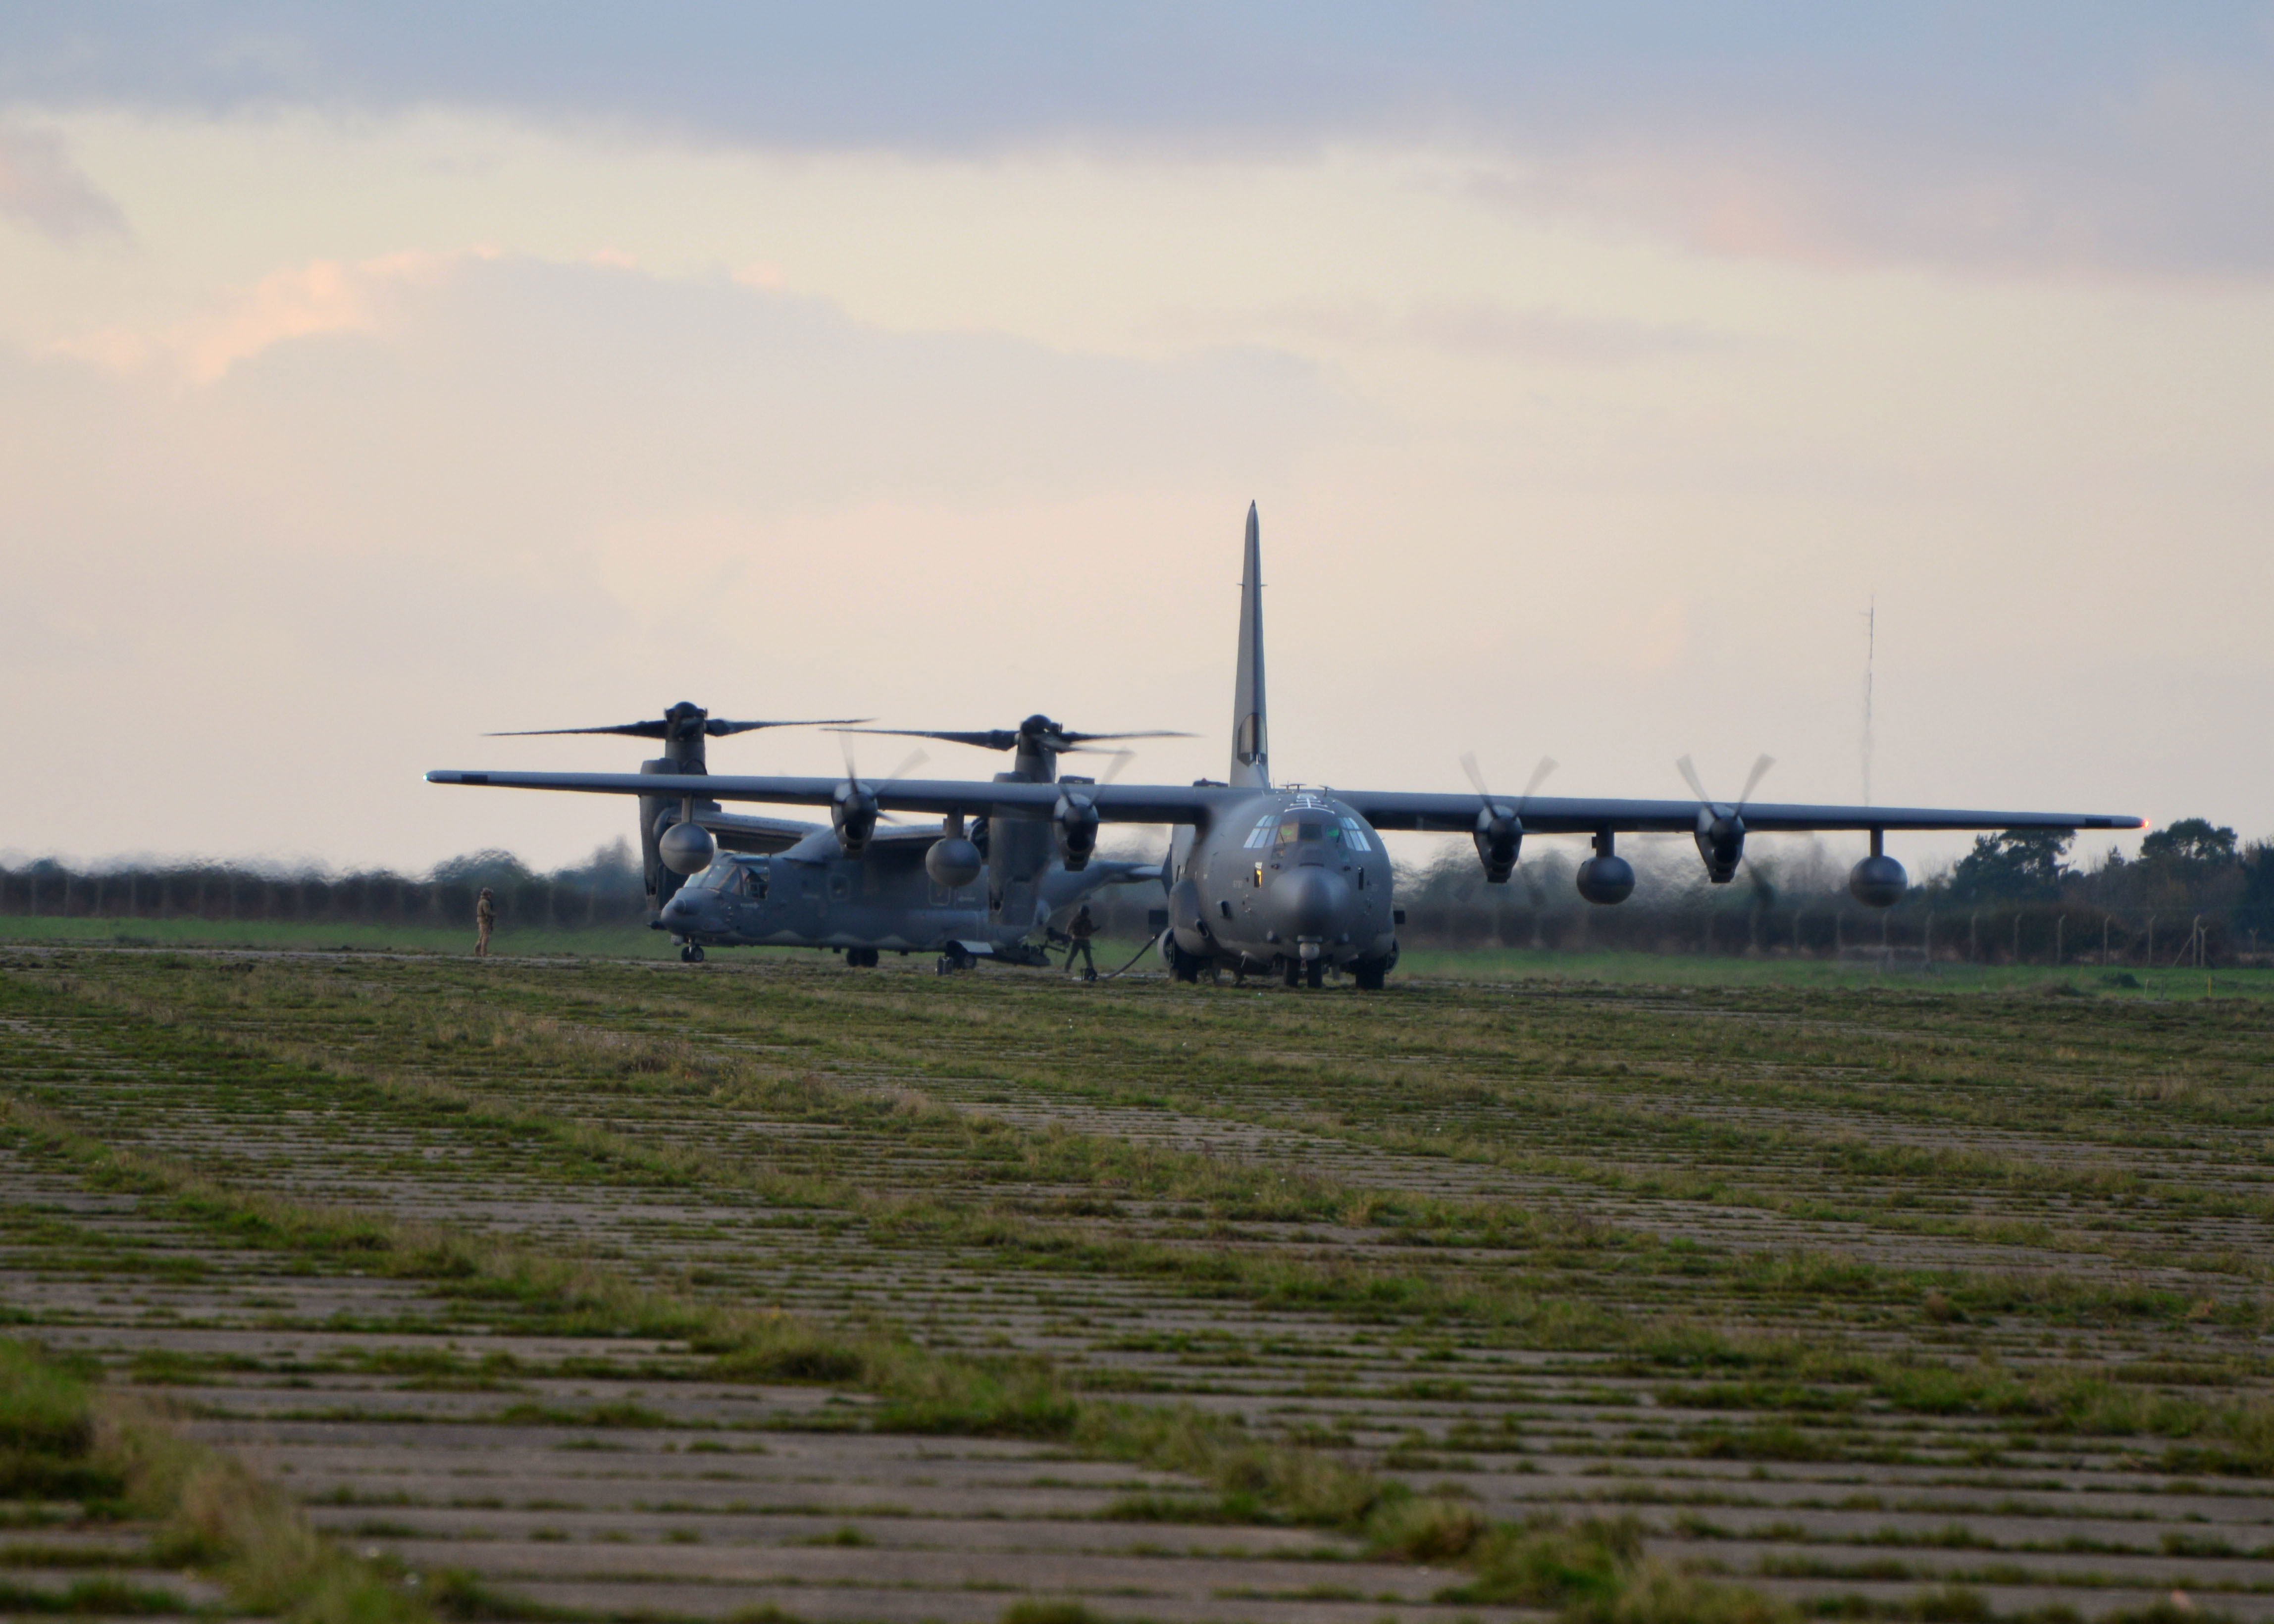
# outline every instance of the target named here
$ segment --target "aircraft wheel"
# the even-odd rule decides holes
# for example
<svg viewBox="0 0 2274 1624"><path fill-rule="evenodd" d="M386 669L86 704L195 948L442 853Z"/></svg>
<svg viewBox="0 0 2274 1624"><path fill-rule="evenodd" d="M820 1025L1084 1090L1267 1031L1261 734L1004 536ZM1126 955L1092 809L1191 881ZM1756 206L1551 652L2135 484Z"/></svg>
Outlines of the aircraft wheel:
<svg viewBox="0 0 2274 1624"><path fill-rule="evenodd" d="M683 963L699 964L704 961L704 951L699 944L688 944L682 945L680 955Z"/></svg>
<svg viewBox="0 0 2274 1624"><path fill-rule="evenodd" d="M1289 958L1282 960L1283 984L1291 989L1299 986L1301 974L1301 963L1299 959Z"/></svg>
<svg viewBox="0 0 2274 1624"><path fill-rule="evenodd" d="M1360 990L1379 991L1384 988L1386 966L1378 961L1360 961L1351 967L1357 988Z"/></svg>
<svg viewBox="0 0 2274 1624"><path fill-rule="evenodd" d="M1190 983L1198 981L1199 963L1178 947L1172 936L1165 931L1159 940L1158 951L1171 973L1173 981Z"/></svg>
<svg viewBox="0 0 2274 1624"><path fill-rule="evenodd" d="M950 974L953 966L949 958L943 954L937 958L935 965L935 974L944 976Z"/></svg>
<svg viewBox="0 0 2274 1624"><path fill-rule="evenodd" d="M1322 989L1325 967L1322 960L1313 960L1308 962L1306 968L1306 981L1309 988L1314 989Z"/></svg>

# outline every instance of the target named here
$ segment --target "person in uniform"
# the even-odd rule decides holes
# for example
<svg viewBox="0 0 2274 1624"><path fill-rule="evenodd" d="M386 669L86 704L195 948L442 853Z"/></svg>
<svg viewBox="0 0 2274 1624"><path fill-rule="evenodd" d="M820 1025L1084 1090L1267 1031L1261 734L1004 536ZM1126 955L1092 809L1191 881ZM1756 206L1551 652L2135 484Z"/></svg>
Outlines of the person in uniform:
<svg viewBox="0 0 2274 1624"><path fill-rule="evenodd" d="M476 920L478 931L475 955L478 957L489 957L489 942L497 919L492 888L485 887L480 891L476 908Z"/></svg>
<svg viewBox="0 0 2274 1624"><path fill-rule="evenodd" d="M1097 979L1090 942L1096 933L1096 926L1088 905L1084 904L1079 910L1068 928L1070 943L1065 967L1072 975L1075 957L1079 955L1085 963L1084 979L1090 981Z"/></svg>

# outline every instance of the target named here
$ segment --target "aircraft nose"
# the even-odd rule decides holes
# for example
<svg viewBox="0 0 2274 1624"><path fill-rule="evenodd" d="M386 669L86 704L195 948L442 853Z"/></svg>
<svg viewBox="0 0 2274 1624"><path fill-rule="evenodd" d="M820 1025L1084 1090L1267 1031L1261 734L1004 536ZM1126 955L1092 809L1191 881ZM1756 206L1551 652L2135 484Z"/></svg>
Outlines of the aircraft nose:
<svg viewBox="0 0 2274 1624"><path fill-rule="evenodd" d="M1295 940L1308 937L1332 940L1346 929L1345 918L1352 892L1341 876L1321 866L1301 866L1279 875L1268 893L1276 923L1283 936Z"/></svg>

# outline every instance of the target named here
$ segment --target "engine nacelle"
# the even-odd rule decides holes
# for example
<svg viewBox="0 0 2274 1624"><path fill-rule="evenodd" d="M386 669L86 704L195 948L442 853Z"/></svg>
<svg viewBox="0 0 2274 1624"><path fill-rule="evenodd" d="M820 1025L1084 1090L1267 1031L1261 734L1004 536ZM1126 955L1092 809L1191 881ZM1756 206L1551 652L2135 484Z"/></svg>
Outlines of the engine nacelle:
<svg viewBox="0 0 2274 1624"><path fill-rule="evenodd" d="M1093 801L1086 795L1071 793L1061 794L1052 815L1058 849L1065 868L1070 871L1083 870L1095 850L1099 832L1099 816Z"/></svg>
<svg viewBox="0 0 2274 1624"><path fill-rule="evenodd" d="M1907 873L1899 861L1878 852L1859 861L1850 872L1849 886L1852 896L1862 905L1875 908L1891 907L1901 900L1908 890Z"/></svg>
<svg viewBox="0 0 2274 1624"><path fill-rule="evenodd" d="M859 856L865 851L880 816L880 806L873 791L856 782L849 781L838 786L832 802L832 821L840 849L847 856Z"/></svg>
<svg viewBox="0 0 2274 1624"><path fill-rule="evenodd" d="M658 854L663 865L679 876L691 876L704 870L715 858L717 847L715 839L709 831L692 821L679 821L669 826L658 839Z"/></svg>
<svg viewBox="0 0 2274 1624"><path fill-rule="evenodd" d="M1588 859L1579 866L1576 877L1577 889L1584 899L1598 906L1612 906L1624 901L1634 891L1636 881L1634 870L1627 860L1608 853Z"/></svg>
<svg viewBox="0 0 2274 1624"><path fill-rule="evenodd" d="M983 871L983 860L977 847L970 839L960 835L948 835L933 843L925 853L924 868L931 881L945 889L953 890L973 883Z"/></svg>
<svg viewBox="0 0 2274 1624"><path fill-rule="evenodd" d="M1700 807L1694 839L1712 884L1726 884L1734 879L1743 856L1745 831L1742 819L1735 810L1727 808Z"/></svg>
<svg viewBox="0 0 2274 1624"><path fill-rule="evenodd" d="M1516 868L1524 830L1516 813L1505 806L1487 805L1480 807L1472 836L1488 883L1500 884L1507 883Z"/></svg>

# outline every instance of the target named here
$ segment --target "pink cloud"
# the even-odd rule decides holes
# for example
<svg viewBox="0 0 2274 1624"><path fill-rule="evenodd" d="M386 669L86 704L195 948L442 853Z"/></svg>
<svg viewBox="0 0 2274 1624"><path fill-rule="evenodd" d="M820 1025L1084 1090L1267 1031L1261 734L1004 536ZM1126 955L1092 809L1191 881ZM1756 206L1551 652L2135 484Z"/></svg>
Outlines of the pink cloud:
<svg viewBox="0 0 2274 1624"><path fill-rule="evenodd" d="M210 385L240 364L282 343L320 335L374 331L382 326L391 300L406 289L439 286L467 258L493 258L494 250L478 249L453 253L405 251L358 261L320 259L278 269L213 309L153 333L114 326L60 342L53 349L113 370L132 370L159 361L169 363L192 382Z"/></svg>

